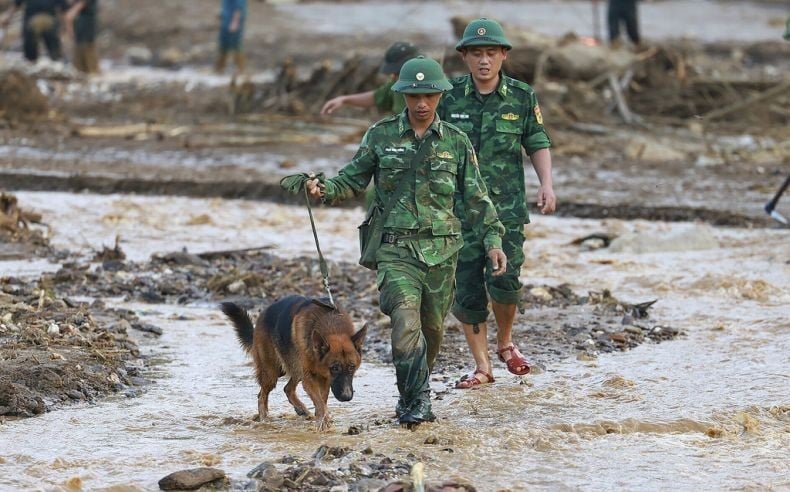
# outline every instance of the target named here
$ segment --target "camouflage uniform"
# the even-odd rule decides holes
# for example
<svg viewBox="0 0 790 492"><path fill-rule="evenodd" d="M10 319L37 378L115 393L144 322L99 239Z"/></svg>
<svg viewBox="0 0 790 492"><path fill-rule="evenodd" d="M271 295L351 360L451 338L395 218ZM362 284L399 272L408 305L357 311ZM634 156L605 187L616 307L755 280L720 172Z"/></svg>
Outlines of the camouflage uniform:
<svg viewBox="0 0 790 492"><path fill-rule="evenodd" d="M400 396L396 411L400 415L407 414L420 420L433 420L429 396L429 376L443 337L443 322L452 302L454 290L454 273L457 255L462 246L461 224L454 211L455 199L463 200L468 217L480 233L479 241L488 249L501 247L500 236L504 229L498 220L479 172L474 152L468 138L456 127L436 118L421 141L417 138L405 112L381 120L368 130L354 159L340 171L337 177L325 180L324 202L335 203L361 193L373 177L379 201L385 205L408 169L422 141L433 146L417 169L412 183L408 183L384 224L385 232L400 238L390 243L383 243L377 254L377 282L380 293L380 310L391 317L393 358Z"/></svg>
<svg viewBox="0 0 790 492"><path fill-rule="evenodd" d="M405 108L404 96L399 93L395 93L391 90L396 80L389 80L376 88L373 95L374 99L374 103L377 108L384 113L400 114Z"/></svg>
<svg viewBox="0 0 790 492"><path fill-rule="evenodd" d="M454 124L468 135L476 151L480 164L480 170L499 217L507 230L503 238L503 249L508 259L507 271L502 276L492 277L484 248L478 231L465 221L463 229L464 246L459 255L456 278L458 289L452 313L463 323L472 324L485 322L488 316L486 289L493 300L502 304L519 304L521 296L520 270L524 260L523 247L524 240L523 225L529 221L524 180L522 146L529 155L538 150L550 147L551 142L544 128L542 115L534 92L529 85L500 73L500 82L496 91L485 96L478 94L470 74L452 80L454 88L444 94L436 113L444 120ZM458 210L462 220L469 215L465 210Z"/></svg>

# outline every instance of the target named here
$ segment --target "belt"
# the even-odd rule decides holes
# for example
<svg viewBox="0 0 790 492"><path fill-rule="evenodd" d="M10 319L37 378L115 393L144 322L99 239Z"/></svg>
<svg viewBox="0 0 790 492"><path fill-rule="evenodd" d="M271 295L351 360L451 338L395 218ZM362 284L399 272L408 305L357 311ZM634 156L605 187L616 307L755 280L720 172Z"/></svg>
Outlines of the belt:
<svg viewBox="0 0 790 492"><path fill-rule="evenodd" d="M392 233L386 233L382 234L382 243L394 244L398 241L408 239L429 239L434 237L432 233L426 232L421 233L416 233L412 234L400 235Z"/></svg>

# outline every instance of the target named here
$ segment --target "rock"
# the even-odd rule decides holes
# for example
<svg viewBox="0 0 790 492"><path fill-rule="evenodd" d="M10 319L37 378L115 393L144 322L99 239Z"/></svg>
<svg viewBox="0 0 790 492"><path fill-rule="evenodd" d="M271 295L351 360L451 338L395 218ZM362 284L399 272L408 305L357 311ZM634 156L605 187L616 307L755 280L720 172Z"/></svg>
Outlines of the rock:
<svg viewBox="0 0 790 492"><path fill-rule="evenodd" d="M225 478L225 472L215 468L203 467L175 472L159 480L158 484L161 490L195 490L206 484L216 480Z"/></svg>
<svg viewBox="0 0 790 492"><path fill-rule="evenodd" d="M534 297L542 301L547 302L552 300L553 298L552 294L548 290L543 287L535 287L530 289L529 293Z"/></svg>
<svg viewBox="0 0 790 492"><path fill-rule="evenodd" d="M136 322L131 325L134 329L141 331L152 333L156 335L162 335L163 331L160 327L147 323L140 322Z"/></svg>
<svg viewBox="0 0 790 492"><path fill-rule="evenodd" d="M609 337L612 341L620 343L627 343L628 340L626 335L622 332L614 332L616 333L611 333L610 332Z"/></svg>
<svg viewBox="0 0 790 492"><path fill-rule="evenodd" d="M387 485L386 481L379 479L367 478L363 478L352 485L350 490L353 492L376 492L380 490Z"/></svg>
<svg viewBox="0 0 790 492"><path fill-rule="evenodd" d="M278 490L284 484L284 476L272 463L264 462L256 467L247 474L248 477L253 478L261 482L259 489L268 490Z"/></svg>
<svg viewBox="0 0 790 492"><path fill-rule="evenodd" d="M227 286L227 291L232 294L237 294L245 290L246 289L246 285L243 280L238 280L233 282Z"/></svg>
<svg viewBox="0 0 790 492"><path fill-rule="evenodd" d="M153 53L147 47L141 46L131 46L126 50L125 55L126 58L131 65L137 66L150 65L153 59Z"/></svg>
<svg viewBox="0 0 790 492"><path fill-rule="evenodd" d="M635 254L662 252L687 251L701 250L718 248L719 244L712 232L710 227L703 225L694 225L694 226L662 236L645 233L628 233L621 236L612 241L609 250L614 253L637 253Z"/></svg>
<svg viewBox="0 0 790 492"><path fill-rule="evenodd" d="M52 323L48 326L47 330L47 334L53 336L59 335L60 333L60 329L57 323Z"/></svg>
<svg viewBox="0 0 790 492"><path fill-rule="evenodd" d="M639 160L652 162L681 161L687 159L686 154L674 148L654 140L643 138L635 138L626 146L625 153L628 158L634 160Z"/></svg>
<svg viewBox="0 0 790 492"><path fill-rule="evenodd" d="M697 167L711 167L724 165L725 161L718 155L712 156L705 154L700 154L696 159L694 165Z"/></svg>
<svg viewBox="0 0 790 492"><path fill-rule="evenodd" d="M426 483L425 490L427 492L475 492L476 488L467 480L460 478L456 478L454 479L450 479L439 482L431 481Z"/></svg>
<svg viewBox="0 0 790 492"><path fill-rule="evenodd" d="M632 325L629 325L624 327L625 332L640 336L643 335L643 331L640 327Z"/></svg>
<svg viewBox="0 0 790 492"><path fill-rule="evenodd" d="M184 53L177 48L171 47L159 52L155 64L157 67L177 69L183 65L184 61Z"/></svg>
<svg viewBox="0 0 790 492"><path fill-rule="evenodd" d="M614 71L627 66L635 59L635 55L624 50L614 51L605 46L592 46L577 42L572 42L567 45L552 49L549 64L551 73L565 78L577 80L589 80L607 71Z"/></svg>

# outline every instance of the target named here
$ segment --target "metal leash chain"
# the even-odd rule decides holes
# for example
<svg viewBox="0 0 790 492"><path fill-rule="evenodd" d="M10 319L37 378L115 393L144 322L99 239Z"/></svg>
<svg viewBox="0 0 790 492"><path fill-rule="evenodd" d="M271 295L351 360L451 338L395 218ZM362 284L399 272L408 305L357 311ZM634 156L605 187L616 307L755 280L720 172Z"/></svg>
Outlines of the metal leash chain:
<svg viewBox="0 0 790 492"><path fill-rule="evenodd" d="M306 186L303 187L311 224L313 234L319 258L319 263L323 278L322 281L324 287L327 293L329 299L329 303L335 310L337 308L334 302L329 283L329 276L328 267L321 251L313 216L312 209L310 203L310 198Z"/></svg>

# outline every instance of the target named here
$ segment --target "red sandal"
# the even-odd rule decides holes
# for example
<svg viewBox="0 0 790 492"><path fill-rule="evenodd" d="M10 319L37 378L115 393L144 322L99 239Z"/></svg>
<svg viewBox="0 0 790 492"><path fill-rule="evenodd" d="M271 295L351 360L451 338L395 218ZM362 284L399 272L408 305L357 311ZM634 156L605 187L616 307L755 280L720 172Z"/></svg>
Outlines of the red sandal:
<svg viewBox="0 0 790 492"><path fill-rule="evenodd" d="M468 389L483 385L492 383L495 381L494 377L490 374L486 372L479 369L476 369L471 375L467 375L457 382L455 386L456 389ZM476 376L480 375L486 378L484 382Z"/></svg>
<svg viewBox="0 0 790 492"><path fill-rule="evenodd" d="M508 371L516 375L524 375L530 372L530 367L529 363L515 346L512 344L497 351L500 361L506 363ZM511 353L511 357L506 360L503 355L506 351Z"/></svg>

